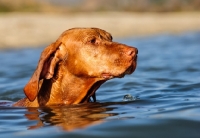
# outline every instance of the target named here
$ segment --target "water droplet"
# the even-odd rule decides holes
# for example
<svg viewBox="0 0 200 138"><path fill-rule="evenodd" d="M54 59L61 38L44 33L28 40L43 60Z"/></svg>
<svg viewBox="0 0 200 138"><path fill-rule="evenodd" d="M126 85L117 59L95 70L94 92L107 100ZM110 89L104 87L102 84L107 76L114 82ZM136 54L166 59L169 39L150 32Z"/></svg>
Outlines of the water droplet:
<svg viewBox="0 0 200 138"><path fill-rule="evenodd" d="M138 98L134 97L130 94L126 94L125 96L124 94L123 101L133 101L137 99Z"/></svg>

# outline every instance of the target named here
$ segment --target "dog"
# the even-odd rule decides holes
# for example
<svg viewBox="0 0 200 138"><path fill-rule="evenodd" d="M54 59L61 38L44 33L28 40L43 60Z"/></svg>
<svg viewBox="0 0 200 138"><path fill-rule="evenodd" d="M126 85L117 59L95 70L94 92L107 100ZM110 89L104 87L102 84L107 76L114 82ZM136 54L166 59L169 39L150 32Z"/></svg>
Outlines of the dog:
<svg viewBox="0 0 200 138"><path fill-rule="evenodd" d="M91 102L91 97L95 103L96 101L96 97L95 93L98 88L105 82L110 79L123 77L127 74L132 74L136 68L137 64L137 56L138 52L137 48L125 45L125 44L114 42L113 43L111 34L101 29L97 28L73 28L63 32L60 36L56 41L45 48L41 54L37 67L28 83L24 86L24 91L26 98L20 100L12 106L35 107L43 106L60 105L68 105L75 104Z"/></svg>

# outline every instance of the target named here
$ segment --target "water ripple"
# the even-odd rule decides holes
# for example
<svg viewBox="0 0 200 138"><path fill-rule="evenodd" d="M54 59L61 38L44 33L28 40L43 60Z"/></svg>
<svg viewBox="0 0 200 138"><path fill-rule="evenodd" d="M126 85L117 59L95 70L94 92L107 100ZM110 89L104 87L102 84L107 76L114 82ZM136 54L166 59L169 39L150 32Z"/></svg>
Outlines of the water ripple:
<svg viewBox="0 0 200 138"><path fill-rule="evenodd" d="M24 97L23 88L26 83L32 74L37 64L40 53L43 48L35 48L15 50L8 50L0 51L0 98L1 102L0 107L0 133L1 137L37 137L35 136L61 137L135 137L199 137L200 115L200 62L199 58L200 44L200 32L193 32L179 35L164 34L140 38L126 38L120 41L127 44L136 46L139 50L138 66L135 72L131 75L129 75L124 78L111 80L102 85L97 92L97 103L82 104L78 105L57 107L29 108L17 108L9 107L12 103ZM130 99L123 101L124 95L129 95Z"/></svg>

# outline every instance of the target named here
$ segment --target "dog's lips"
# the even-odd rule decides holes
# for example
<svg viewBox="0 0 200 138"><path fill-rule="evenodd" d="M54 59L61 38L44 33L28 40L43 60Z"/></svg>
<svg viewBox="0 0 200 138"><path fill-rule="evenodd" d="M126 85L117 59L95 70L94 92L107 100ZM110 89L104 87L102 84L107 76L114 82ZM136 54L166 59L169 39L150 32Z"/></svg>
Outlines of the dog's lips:
<svg viewBox="0 0 200 138"><path fill-rule="evenodd" d="M137 55L136 55L131 62L132 62L128 69L126 70L124 74L131 74L135 71L137 64Z"/></svg>
<svg viewBox="0 0 200 138"><path fill-rule="evenodd" d="M134 71L134 65L131 65L125 72L124 74L132 74Z"/></svg>

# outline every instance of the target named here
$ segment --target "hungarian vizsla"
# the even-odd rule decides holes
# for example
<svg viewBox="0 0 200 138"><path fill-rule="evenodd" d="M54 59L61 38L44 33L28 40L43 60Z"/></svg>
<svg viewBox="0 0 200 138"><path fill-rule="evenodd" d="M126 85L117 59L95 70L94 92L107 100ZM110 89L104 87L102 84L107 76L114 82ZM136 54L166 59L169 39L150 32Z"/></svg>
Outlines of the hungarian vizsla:
<svg viewBox="0 0 200 138"><path fill-rule="evenodd" d="M12 106L20 106L33 107L55 105L86 103L90 102L91 96L95 102L96 100L95 91L106 81L113 78L120 78L127 74L132 74L136 67L138 49L128 46L124 44L113 42L111 34L101 29L95 28L74 28L64 31L58 39L53 43L44 49L42 53L36 69L31 78L24 88L24 92L26 96L26 98L20 100Z"/></svg>

